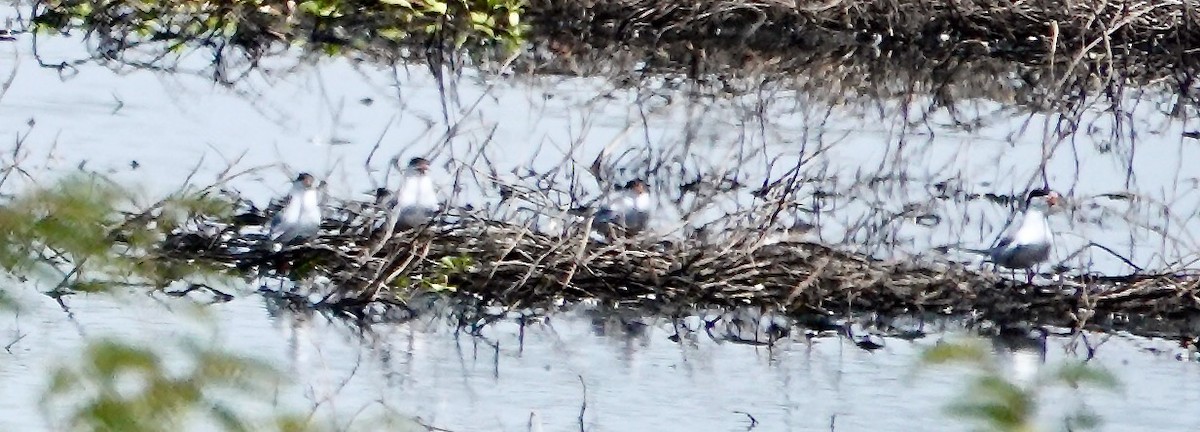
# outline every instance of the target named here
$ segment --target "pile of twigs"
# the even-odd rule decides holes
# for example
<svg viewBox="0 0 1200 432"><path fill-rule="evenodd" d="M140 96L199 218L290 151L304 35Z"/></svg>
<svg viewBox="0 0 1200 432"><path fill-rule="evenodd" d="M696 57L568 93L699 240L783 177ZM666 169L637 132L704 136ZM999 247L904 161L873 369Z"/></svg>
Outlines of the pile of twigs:
<svg viewBox="0 0 1200 432"><path fill-rule="evenodd" d="M946 262L883 261L809 242L770 241L759 232L741 232L710 240L687 239L672 241L639 236L600 240L591 229L589 219L581 217L557 233L538 232L528 227L469 216L464 213L417 230L394 233L391 237L379 233L377 218L348 215L344 209L326 223L320 238L277 251L254 245L263 241L230 232L246 232L246 226L201 222L168 238L160 250L163 258L220 262L249 271L285 271L303 284L326 280L321 306L354 310L377 302L400 304L417 293L432 291L453 292L461 298L510 307L544 306L595 298L607 303L652 306L757 306L790 314L841 315L859 310L890 314L925 313L978 316L1005 322L1028 321L1081 328L1090 324L1104 327L1161 325L1164 319L1184 325L1187 318L1200 312L1200 276L1180 273L1115 277L1061 277L1052 284L1036 286ZM356 203L349 207L362 208L370 204Z"/></svg>

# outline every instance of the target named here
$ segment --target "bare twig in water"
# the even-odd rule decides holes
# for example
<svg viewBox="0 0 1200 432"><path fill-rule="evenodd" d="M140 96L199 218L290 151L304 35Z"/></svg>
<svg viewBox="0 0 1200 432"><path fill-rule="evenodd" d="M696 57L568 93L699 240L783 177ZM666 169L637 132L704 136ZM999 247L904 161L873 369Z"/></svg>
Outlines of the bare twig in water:
<svg viewBox="0 0 1200 432"><path fill-rule="evenodd" d="M28 333L19 333L13 340L4 347L5 351L12 355L11 348L17 343L26 337Z"/></svg>
<svg viewBox="0 0 1200 432"><path fill-rule="evenodd" d="M20 318L20 313L19 311L14 314L14 320L17 324L14 329L17 334L15 338L12 341L5 345L4 350L10 354L12 354L11 348L16 344L27 336L27 333L22 333L20 330L19 320Z"/></svg>
<svg viewBox="0 0 1200 432"><path fill-rule="evenodd" d="M13 65L12 70L8 76L0 86L0 101L2 101L12 84L19 69L20 62L18 53L15 50L13 54L12 65Z"/></svg>
<svg viewBox="0 0 1200 432"><path fill-rule="evenodd" d="M582 397L580 409L578 417L579 432L585 432L584 418L587 406L587 388L586 383L582 375L578 375L578 378L581 384L582 388L583 397Z"/></svg>
<svg viewBox="0 0 1200 432"><path fill-rule="evenodd" d="M746 416L751 423L747 426L747 431L752 430L757 426L758 422L756 418L748 412L740 411L733 411L733 413L738 414L742 414Z"/></svg>
<svg viewBox="0 0 1200 432"><path fill-rule="evenodd" d="M411 420L419 426L423 428L428 432L454 432L451 430L438 427L425 423L420 417L415 417Z"/></svg>

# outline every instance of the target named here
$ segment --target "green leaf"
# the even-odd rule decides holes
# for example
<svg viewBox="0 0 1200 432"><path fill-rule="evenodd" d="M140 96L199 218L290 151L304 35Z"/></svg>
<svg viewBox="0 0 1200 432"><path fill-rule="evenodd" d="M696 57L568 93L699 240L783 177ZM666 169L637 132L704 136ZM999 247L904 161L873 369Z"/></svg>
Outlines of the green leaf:
<svg viewBox="0 0 1200 432"><path fill-rule="evenodd" d="M236 20L229 20L223 25L222 33L224 37L230 37L236 34L238 29L238 24Z"/></svg>
<svg viewBox="0 0 1200 432"><path fill-rule="evenodd" d="M298 10L313 15L317 15L320 10L320 7L316 1L310 0L305 1L301 2L296 6ZM210 18L211 21L216 18Z"/></svg>
<svg viewBox="0 0 1200 432"><path fill-rule="evenodd" d="M997 365L994 353L980 340L941 343L925 350L921 357L920 366L955 364L971 367L975 373L964 392L947 407L949 413L961 418L968 419L982 426L981 430L1011 432L1031 432L1035 430L1035 422L1038 417L1038 389L1050 384L1064 384L1076 386L1082 383L1092 383L1105 388L1115 388L1118 384L1111 374L1079 362L1072 362L1055 369L1053 373L1040 376L1040 381L1030 385L1024 385L1009 379ZM1099 418L1084 408L1063 418L1071 431L1092 427L1099 423Z"/></svg>
<svg viewBox="0 0 1200 432"><path fill-rule="evenodd" d="M404 39L407 35L407 33L399 29L395 28L386 28L379 31L379 36L390 40L397 41Z"/></svg>
<svg viewBox="0 0 1200 432"><path fill-rule="evenodd" d="M430 283L428 290L434 292L448 292L452 293L457 291L456 287L451 285L436 283Z"/></svg>
<svg viewBox="0 0 1200 432"><path fill-rule="evenodd" d="M52 413L56 407L68 410L53 418L69 419L70 427L57 429L120 431L146 431L181 430L183 424L196 424L197 420L207 421L218 430L245 431L260 429L239 405L229 405L209 395L216 393L233 396L238 400L255 400L270 403L274 397L272 390L278 385L279 372L267 364L224 353L189 341L178 352L183 356L167 369L158 345L154 349L138 347L115 341L105 340L91 343L80 358L71 358L55 370L51 384L42 398L41 404ZM292 416L281 416L268 421L281 425ZM304 430L308 428L294 427L280 430Z"/></svg>
<svg viewBox="0 0 1200 432"><path fill-rule="evenodd" d="M426 6L424 10L428 12L432 12L443 16L447 14L448 10L448 5L446 2L435 0L431 0Z"/></svg>
<svg viewBox="0 0 1200 432"><path fill-rule="evenodd" d="M91 345L87 351L87 357L91 359L92 366L105 378L111 378L116 376L118 372L128 369L144 371L155 371L158 367L158 360L153 354L145 350L112 341L102 341Z"/></svg>
<svg viewBox="0 0 1200 432"><path fill-rule="evenodd" d="M924 365L938 365L954 363L958 363L982 365L990 362L990 353L987 348L978 343L972 342L960 342L958 343L951 342L947 343L940 343L935 346L925 350L920 357L920 363Z"/></svg>
<svg viewBox="0 0 1200 432"><path fill-rule="evenodd" d="M1078 387L1084 384L1094 385L1100 388L1112 390L1120 388L1120 383L1112 374L1105 370L1090 366L1082 362L1073 362L1062 365L1056 372L1054 376L1057 380L1072 387Z"/></svg>

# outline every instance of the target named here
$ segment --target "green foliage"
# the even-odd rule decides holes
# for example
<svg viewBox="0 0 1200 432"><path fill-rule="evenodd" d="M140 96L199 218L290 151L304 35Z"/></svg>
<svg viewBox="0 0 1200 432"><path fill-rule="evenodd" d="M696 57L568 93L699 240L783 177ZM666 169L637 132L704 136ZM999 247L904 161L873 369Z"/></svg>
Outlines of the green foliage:
<svg viewBox="0 0 1200 432"><path fill-rule="evenodd" d="M436 292L453 292L457 291L457 287L451 283L451 278L474 271L474 262L472 258L466 255L457 257L443 257L436 262L434 271L431 277L421 279L422 286L425 290Z"/></svg>
<svg viewBox="0 0 1200 432"><path fill-rule="evenodd" d="M42 399L42 406L52 414L68 423L63 429L86 431L149 431L180 430L183 425L195 425L197 421L205 421L219 430L232 431L262 430L255 421L240 413L236 398L254 401L270 400L272 392L281 378L278 372L264 363L230 355L192 343L182 343L181 350L187 367L181 372L172 372L180 369L176 363L169 366L163 356L150 350L110 340L101 340L90 344L74 364L62 365L53 371L51 382ZM309 426L298 418L265 419L285 431L309 430ZM218 392L223 398L214 397Z"/></svg>
<svg viewBox="0 0 1200 432"><path fill-rule="evenodd" d="M1086 384L1105 389L1115 389L1120 385L1112 375L1104 371L1080 362L1070 362L1038 377L1032 386L1023 386L1007 378L1003 372L996 358L983 343L976 340L954 343L941 343L924 351L919 363L923 367L954 364L967 366L976 375L967 385L966 391L947 407L949 412L956 416L971 420L981 425L983 430L1003 432L1031 432L1039 430L1035 425L1038 404L1037 397L1042 388L1055 385L1065 385L1075 388ZM1074 431L1093 428L1099 424L1099 417L1081 408L1066 419Z"/></svg>
<svg viewBox="0 0 1200 432"><path fill-rule="evenodd" d="M205 217L215 219L227 219L233 215L233 206L230 201L209 195L196 194L185 191L171 196L159 203L159 213L155 219L160 224L164 224L158 231L169 232L186 221L199 217Z"/></svg>
<svg viewBox="0 0 1200 432"><path fill-rule="evenodd" d="M463 255L455 257L446 256L434 262L432 271L427 274L400 278L398 286L418 289L429 292L448 293L456 292L458 288L452 280L456 277L477 271L474 261L470 256Z"/></svg>
<svg viewBox="0 0 1200 432"><path fill-rule="evenodd" d="M2 290L0 290L0 312L10 311L14 311L19 309L16 300L12 298L9 294Z"/></svg>
<svg viewBox="0 0 1200 432"><path fill-rule="evenodd" d="M399 41L420 45L432 40L452 41L456 48L469 44L490 44L498 42L507 47L514 47L523 40L529 28L521 19L525 6L524 0L239 0L225 2L212 2L201 0L118 0L99 2L92 0L45 0L33 20L36 28L44 32L56 32L79 28L99 39L102 46L110 45L115 49L159 43L166 51L175 52L184 47L238 47L252 59L276 42L308 47L312 51L336 56L349 48L377 47L379 52L390 51ZM102 50L101 55L108 57L119 56L119 52Z"/></svg>
<svg viewBox="0 0 1200 432"><path fill-rule="evenodd" d="M126 258L111 252L113 242L108 235L122 220L116 207L125 197L121 190L113 185L87 176L70 176L49 187L43 187L21 194L6 205L0 207L0 268L20 274L32 270L47 270L36 266L40 264L57 264L91 262L100 267L117 265Z"/></svg>
<svg viewBox="0 0 1200 432"><path fill-rule="evenodd" d="M436 264L437 275L448 277L460 275L475 271L474 261L472 257L466 255L462 255L457 257L446 256L441 258Z"/></svg>
<svg viewBox="0 0 1200 432"><path fill-rule="evenodd" d="M155 251L165 236L190 219L201 215L226 216L232 212L230 203L215 198L185 193L176 194L146 209L130 214L123 211L136 201L132 195L120 186L98 176L81 174L66 177L50 185L37 187L18 194L0 207L0 267L19 279L46 278L58 283L57 292L90 292L105 291L115 285L134 282L160 286L195 275L214 275L223 269L194 264L187 265L157 258Z"/></svg>

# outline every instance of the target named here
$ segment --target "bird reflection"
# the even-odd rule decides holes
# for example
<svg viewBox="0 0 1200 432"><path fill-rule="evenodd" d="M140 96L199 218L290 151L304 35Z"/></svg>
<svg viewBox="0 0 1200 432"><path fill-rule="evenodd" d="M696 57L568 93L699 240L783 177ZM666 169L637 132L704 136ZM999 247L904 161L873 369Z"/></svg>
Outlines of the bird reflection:
<svg viewBox="0 0 1200 432"><path fill-rule="evenodd" d="M1040 327L1030 329L1021 327L1001 328L998 334L990 339L995 353L1007 361L1015 381L1027 385L1033 383L1041 367L1046 362L1048 330Z"/></svg>
<svg viewBox="0 0 1200 432"><path fill-rule="evenodd" d="M285 298L269 296L263 296L264 307L273 324L284 336L287 341L287 350L288 356L291 361L289 371L295 373L304 370L304 366L307 362L307 353L301 349L301 345L310 343L310 330L311 312L306 309L297 308Z"/></svg>

